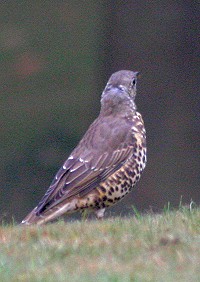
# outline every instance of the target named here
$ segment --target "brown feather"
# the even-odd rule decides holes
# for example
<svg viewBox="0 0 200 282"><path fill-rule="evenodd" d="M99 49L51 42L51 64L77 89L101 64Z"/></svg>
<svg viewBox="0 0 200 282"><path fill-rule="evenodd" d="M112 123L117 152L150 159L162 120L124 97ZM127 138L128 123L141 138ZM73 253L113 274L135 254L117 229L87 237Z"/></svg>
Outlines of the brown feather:
<svg viewBox="0 0 200 282"><path fill-rule="evenodd" d="M37 207L36 212L39 214L48 209L50 209L63 201L77 195L85 195L88 193L107 177L113 173L123 165L132 155L132 151L134 147L132 137L130 134L130 124L127 124L125 119L118 119L118 126L120 130L116 129L116 127L110 126L109 122L105 119L99 124L100 120L98 118L89 128L82 140L76 148L71 154L72 159L68 159L63 166L58 172L53 183L49 188L41 201ZM89 157L93 154L93 158ZM109 132L109 136L108 134L104 132ZM92 133L93 138L90 137ZM98 142L100 138L101 142ZM63 169L64 166L67 169Z"/></svg>

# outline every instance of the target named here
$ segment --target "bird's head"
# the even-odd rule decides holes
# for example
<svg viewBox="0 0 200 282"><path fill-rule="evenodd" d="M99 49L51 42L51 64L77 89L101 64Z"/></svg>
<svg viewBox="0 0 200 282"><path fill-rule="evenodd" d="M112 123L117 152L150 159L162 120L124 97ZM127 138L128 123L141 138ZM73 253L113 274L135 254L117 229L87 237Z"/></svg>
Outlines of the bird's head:
<svg viewBox="0 0 200 282"><path fill-rule="evenodd" d="M134 105L134 100L136 95L136 91L137 79L139 72L135 72L126 70L122 70L112 74L108 81L106 86L102 94L101 103L103 108L116 108L116 107L120 109L122 104L124 105L128 103L128 101Z"/></svg>
<svg viewBox="0 0 200 282"><path fill-rule="evenodd" d="M131 97L135 97L136 93L136 89L137 79L139 72L135 72L126 70L122 70L112 74L108 81L108 82L104 90L104 94L107 92L111 91L115 89L125 92Z"/></svg>

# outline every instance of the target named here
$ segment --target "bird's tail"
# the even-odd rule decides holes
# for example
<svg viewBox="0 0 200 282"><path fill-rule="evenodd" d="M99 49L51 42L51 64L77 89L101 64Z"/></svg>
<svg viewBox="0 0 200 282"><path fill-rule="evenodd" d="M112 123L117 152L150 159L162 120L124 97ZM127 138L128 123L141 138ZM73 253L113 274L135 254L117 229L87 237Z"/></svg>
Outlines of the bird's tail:
<svg viewBox="0 0 200 282"><path fill-rule="evenodd" d="M57 218L65 213L70 213L74 211L74 208L76 204L76 201L69 201L71 202L66 202L68 203L58 205L39 214L37 212L37 207L32 210L25 218L21 223L21 225L33 225L31 224L41 225L46 223Z"/></svg>
<svg viewBox="0 0 200 282"><path fill-rule="evenodd" d="M22 219L21 225L27 225L36 224L40 224L40 222L42 219L42 217L36 214L37 207L33 209L24 219L23 221Z"/></svg>
<svg viewBox="0 0 200 282"><path fill-rule="evenodd" d="M50 215L47 215L43 214L45 215L40 214L38 215L36 211L37 209L37 207L27 215L21 223L21 225L33 225L31 224L41 225L51 220Z"/></svg>

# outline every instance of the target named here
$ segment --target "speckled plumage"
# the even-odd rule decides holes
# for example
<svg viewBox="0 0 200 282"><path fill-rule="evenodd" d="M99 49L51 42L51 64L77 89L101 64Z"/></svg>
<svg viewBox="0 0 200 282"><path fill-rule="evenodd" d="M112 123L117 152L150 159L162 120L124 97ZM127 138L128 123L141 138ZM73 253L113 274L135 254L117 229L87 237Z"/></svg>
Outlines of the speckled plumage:
<svg viewBox="0 0 200 282"><path fill-rule="evenodd" d="M66 213L71 213L76 211L91 210L95 212L98 218L102 218L104 214L105 208L114 204L123 198L135 185L145 167L146 161L146 135L144 125L141 114L136 111L135 99L136 93L137 72L127 71L123 70L115 73L111 76L102 94L101 103L101 110L99 116L91 125L85 134L82 139L58 172L46 193L38 205L22 222L22 224L42 224L54 219Z"/></svg>

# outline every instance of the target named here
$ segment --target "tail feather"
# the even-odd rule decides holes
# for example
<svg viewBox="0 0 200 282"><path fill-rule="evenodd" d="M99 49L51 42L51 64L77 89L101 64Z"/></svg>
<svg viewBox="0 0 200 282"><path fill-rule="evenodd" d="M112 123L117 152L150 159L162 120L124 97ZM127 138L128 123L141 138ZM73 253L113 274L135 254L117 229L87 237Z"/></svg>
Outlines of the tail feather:
<svg viewBox="0 0 200 282"><path fill-rule="evenodd" d="M41 215L37 215L36 213L37 207L27 215L24 219L23 221L22 219L21 225L30 225L35 224L40 225L48 221L47 219L47 221L45 220L46 216Z"/></svg>
<svg viewBox="0 0 200 282"><path fill-rule="evenodd" d="M77 202L78 201L74 199L74 200L63 204L62 202L60 205L56 206L51 209L47 209L47 210L38 215L37 212L37 207L33 209L34 210L30 212L21 223L21 225L33 225L31 224L41 225L57 218L65 213L73 213L71 212L75 211L75 207Z"/></svg>

